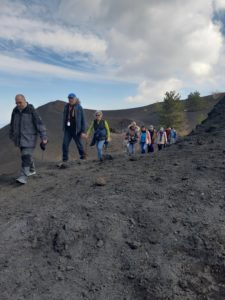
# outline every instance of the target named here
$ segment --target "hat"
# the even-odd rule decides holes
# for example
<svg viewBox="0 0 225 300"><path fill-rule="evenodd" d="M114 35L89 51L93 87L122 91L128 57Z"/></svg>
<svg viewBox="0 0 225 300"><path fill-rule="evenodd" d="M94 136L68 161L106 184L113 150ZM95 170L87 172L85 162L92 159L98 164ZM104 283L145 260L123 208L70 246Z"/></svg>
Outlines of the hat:
<svg viewBox="0 0 225 300"><path fill-rule="evenodd" d="M135 127L136 126L136 122L134 120L129 126L129 127L133 127L131 126Z"/></svg>
<svg viewBox="0 0 225 300"><path fill-rule="evenodd" d="M73 93L69 93L68 98L76 98L76 95Z"/></svg>
<svg viewBox="0 0 225 300"><path fill-rule="evenodd" d="M104 116L103 115L102 111L98 110L96 111L95 112L95 116L98 115Z"/></svg>

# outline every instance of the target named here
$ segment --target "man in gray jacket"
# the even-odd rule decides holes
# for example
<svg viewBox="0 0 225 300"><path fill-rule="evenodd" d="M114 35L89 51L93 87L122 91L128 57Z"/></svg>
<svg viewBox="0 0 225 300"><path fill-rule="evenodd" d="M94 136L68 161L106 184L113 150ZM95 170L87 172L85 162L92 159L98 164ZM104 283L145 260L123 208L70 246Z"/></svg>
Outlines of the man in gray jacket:
<svg viewBox="0 0 225 300"><path fill-rule="evenodd" d="M41 145L43 149L47 143L46 129L40 117L32 105L27 102L25 98L22 94L18 94L15 98L16 106L13 110L11 118L10 127L10 137L16 146L20 148L22 164L20 176L15 180L22 184L27 183L27 177L36 174L35 168L32 156L36 145L37 139L39 133L41 140Z"/></svg>

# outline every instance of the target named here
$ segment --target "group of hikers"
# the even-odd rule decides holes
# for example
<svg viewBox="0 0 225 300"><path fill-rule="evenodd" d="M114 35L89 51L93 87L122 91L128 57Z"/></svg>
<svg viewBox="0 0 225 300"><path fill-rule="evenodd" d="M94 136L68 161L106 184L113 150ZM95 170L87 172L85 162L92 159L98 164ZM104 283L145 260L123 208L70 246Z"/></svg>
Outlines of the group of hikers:
<svg viewBox="0 0 225 300"><path fill-rule="evenodd" d="M175 143L177 138L177 134L175 128L172 128L168 127L165 131L163 127L161 127L159 131L156 130L153 125L150 125L148 130L145 125L138 127L134 121L128 126L128 128L125 137L125 141L124 141L126 148L127 146L128 154L131 155L135 153L135 145L139 142L140 146L140 150L141 154L144 154L148 152L154 152L154 145L157 144L158 148L158 152L164 148L168 145Z"/></svg>
<svg viewBox="0 0 225 300"><path fill-rule="evenodd" d="M73 139L77 147L81 159L86 159L87 155L82 142L82 139L88 140L91 136L90 146L96 146L98 159L101 163L103 160L103 150L111 140L109 124L103 117L102 111L96 111L94 117L87 131L84 112L79 100L73 92L68 95L68 103L65 105L63 113L63 130L64 134L62 146L62 161L58 166L64 168L69 159L69 146L72 139ZM20 174L16 181L21 184L27 183L27 178L32 175L36 174L33 158L33 153L36 146L38 134L41 140L40 147L44 151L48 141L46 128L37 112L32 105L27 102L24 95L18 94L15 98L16 106L13 110L11 117L9 137L10 136L16 146L20 148L22 164ZM176 142L176 130L173 128L168 128L165 130L161 127L158 133L152 124L148 129L143 125L139 128L135 122L132 122L128 127L124 137L124 142L128 155L134 155L136 146L139 142L140 148L140 153L154 152L154 145L158 144L158 151L162 150L165 146Z"/></svg>

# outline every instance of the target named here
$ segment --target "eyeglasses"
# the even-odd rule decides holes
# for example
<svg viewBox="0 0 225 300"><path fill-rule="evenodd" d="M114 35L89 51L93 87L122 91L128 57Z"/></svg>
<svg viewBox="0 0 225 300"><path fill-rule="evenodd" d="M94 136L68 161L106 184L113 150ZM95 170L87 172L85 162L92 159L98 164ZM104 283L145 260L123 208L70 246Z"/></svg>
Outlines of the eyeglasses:
<svg viewBox="0 0 225 300"><path fill-rule="evenodd" d="M101 116L101 114L96 114L96 117Z"/></svg>

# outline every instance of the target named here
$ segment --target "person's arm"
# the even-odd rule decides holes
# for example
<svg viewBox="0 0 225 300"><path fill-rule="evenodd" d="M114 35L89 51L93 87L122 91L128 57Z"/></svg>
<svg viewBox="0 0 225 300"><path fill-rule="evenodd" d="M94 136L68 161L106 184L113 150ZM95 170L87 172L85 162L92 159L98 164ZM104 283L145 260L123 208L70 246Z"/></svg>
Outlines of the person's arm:
<svg viewBox="0 0 225 300"><path fill-rule="evenodd" d="M164 131L165 141L165 145L167 142L167 135Z"/></svg>
<svg viewBox="0 0 225 300"><path fill-rule="evenodd" d="M81 117L81 133L85 133L86 129L86 125L84 113L83 109L80 105Z"/></svg>
<svg viewBox="0 0 225 300"><path fill-rule="evenodd" d="M35 110L33 106L31 106L32 108L32 113L33 121L38 133L39 133L41 139L43 143L47 143L48 137L47 139L47 134L45 125L43 123L41 118L38 114L36 110Z"/></svg>
<svg viewBox="0 0 225 300"><path fill-rule="evenodd" d="M14 133L14 129L13 125L14 119L14 109L11 115L10 127L9 132L9 138L12 139L13 139Z"/></svg>
<svg viewBox="0 0 225 300"><path fill-rule="evenodd" d="M110 140L110 131L109 126L107 121L105 119L104 123L105 121L105 127L106 131L107 139Z"/></svg>
<svg viewBox="0 0 225 300"><path fill-rule="evenodd" d="M66 104L64 107L63 114L62 122L62 126L63 132L65 130L66 120Z"/></svg>
<svg viewBox="0 0 225 300"><path fill-rule="evenodd" d="M150 146L151 142L151 136L149 131L147 131L147 144L149 144Z"/></svg>
<svg viewBox="0 0 225 300"><path fill-rule="evenodd" d="M87 131L87 137L91 135L94 129L94 121L92 121L90 126L89 127Z"/></svg>

